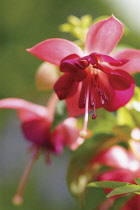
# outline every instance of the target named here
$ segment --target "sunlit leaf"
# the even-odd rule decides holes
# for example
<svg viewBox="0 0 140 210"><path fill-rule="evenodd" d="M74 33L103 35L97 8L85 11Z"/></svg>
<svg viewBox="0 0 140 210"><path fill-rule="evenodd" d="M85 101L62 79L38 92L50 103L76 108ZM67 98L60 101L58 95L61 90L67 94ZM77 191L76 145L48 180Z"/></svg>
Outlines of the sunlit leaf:
<svg viewBox="0 0 140 210"><path fill-rule="evenodd" d="M135 178L134 180L139 186L140 184L140 178Z"/></svg>
<svg viewBox="0 0 140 210"><path fill-rule="evenodd" d="M134 123L132 119L131 113L129 113L126 107L123 107L119 109L117 113L117 118L119 125L127 125L134 126Z"/></svg>
<svg viewBox="0 0 140 210"><path fill-rule="evenodd" d="M88 183L88 187L93 187L106 188L113 189L124 186L128 185L132 185L126 182L122 182L110 181L96 181L98 182L93 182L89 184Z"/></svg>
<svg viewBox="0 0 140 210"><path fill-rule="evenodd" d="M139 195L140 191L140 186L139 185L129 184L131 185L120 187L119 187L111 191L106 197L108 198L116 195L120 195L126 193L138 193Z"/></svg>
<svg viewBox="0 0 140 210"><path fill-rule="evenodd" d="M140 125L140 88L136 87L135 89L135 93L133 97L129 103L125 106L121 108L117 111L117 120L119 125L128 125L132 127L132 128L137 127L139 127Z"/></svg>

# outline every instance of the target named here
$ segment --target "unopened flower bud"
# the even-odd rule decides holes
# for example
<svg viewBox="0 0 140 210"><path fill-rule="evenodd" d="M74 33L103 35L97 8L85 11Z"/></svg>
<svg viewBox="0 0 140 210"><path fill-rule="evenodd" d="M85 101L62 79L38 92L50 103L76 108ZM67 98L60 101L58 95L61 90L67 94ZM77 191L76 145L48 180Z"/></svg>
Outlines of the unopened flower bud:
<svg viewBox="0 0 140 210"><path fill-rule="evenodd" d="M36 84L38 88L38 89L43 90L45 90L52 89L54 84L57 80L58 79L57 68L56 66L47 62L45 62L41 64L37 70L36 77Z"/></svg>

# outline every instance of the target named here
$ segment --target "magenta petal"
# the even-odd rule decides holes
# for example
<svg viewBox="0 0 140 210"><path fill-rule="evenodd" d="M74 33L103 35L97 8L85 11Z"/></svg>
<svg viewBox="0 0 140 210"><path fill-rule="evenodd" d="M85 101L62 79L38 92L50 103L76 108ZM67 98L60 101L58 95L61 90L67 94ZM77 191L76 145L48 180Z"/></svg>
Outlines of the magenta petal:
<svg viewBox="0 0 140 210"><path fill-rule="evenodd" d="M120 90L114 89L109 82L108 78L108 74L101 72L99 72L99 81L100 87L103 91L104 92L108 99L102 106L108 111L115 111L119 108L125 105L128 103L134 94L134 90L135 86L134 81L132 77L132 79L133 81L129 80L130 82L130 87L128 89ZM113 81L112 82L113 84Z"/></svg>
<svg viewBox="0 0 140 210"><path fill-rule="evenodd" d="M113 55L114 58L117 59L129 59L128 63L124 64L121 68L121 69L126 71L130 73L133 73L140 72L140 50L130 49L125 49L127 50L123 50L118 52Z"/></svg>
<svg viewBox="0 0 140 210"><path fill-rule="evenodd" d="M57 81L54 86L54 89L59 99L62 100L67 98L73 95L77 91L78 83L79 82L75 82L72 77L70 73L66 73L60 77Z"/></svg>
<svg viewBox="0 0 140 210"><path fill-rule="evenodd" d="M113 66L121 66L128 62L130 60L128 59L117 59L117 60L110 56L102 54L97 53L93 53L92 52L91 57L92 55L97 57L99 60L99 61L104 62L106 62Z"/></svg>
<svg viewBox="0 0 140 210"><path fill-rule="evenodd" d="M116 69L118 70L114 70L114 74L108 74L108 76L109 82L112 88L118 90L124 90L130 88L131 84L134 83L134 80L132 76L126 72L122 70ZM116 76L115 74L116 72Z"/></svg>
<svg viewBox="0 0 140 210"><path fill-rule="evenodd" d="M71 76L71 78L74 78L72 79L79 82L85 79L87 75L86 71L84 70L86 69L82 69L82 68L75 65L75 60L70 59L72 60L67 60L61 63L60 68L61 71L64 72L69 72Z"/></svg>
<svg viewBox="0 0 140 210"><path fill-rule="evenodd" d="M51 136L50 143L49 141L50 146L50 150L55 153L59 155L60 154L64 151L63 150L64 142L63 144L64 139L63 134L62 136L61 132L58 132L60 131L55 129L52 133Z"/></svg>
<svg viewBox="0 0 140 210"><path fill-rule="evenodd" d="M118 90L124 90L129 88L134 81L133 77L131 75L125 71L120 69L114 69L114 70L106 66L102 65L101 64L102 69L100 70L105 73L107 74L105 76L103 73L104 76L104 77L108 76L108 80L112 88ZM101 82L106 79L104 78L103 77L103 75L101 79L102 80ZM101 73L99 74L102 75L103 74Z"/></svg>
<svg viewBox="0 0 140 210"><path fill-rule="evenodd" d="M46 141L48 141L50 129L52 122L52 118L49 113L47 108L39 105L34 104L24 100L16 98L6 98L8 99L4 99L0 100L0 108L5 108L16 109L18 112L20 119L22 123L22 127L23 133L26 139L31 142L39 146L44 147L45 147L46 143Z"/></svg>
<svg viewBox="0 0 140 210"><path fill-rule="evenodd" d="M76 54L71 54L67 56L62 59L60 64L65 61L71 60L72 59L76 59L81 58Z"/></svg>
<svg viewBox="0 0 140 210"><path fill-rule="evenodd" d="M105 54L109 54L115 47L117 45L123 34L123 24L119 21L112 15L109 19L106 19L94 24L95 25L91 26L87 34L85 47L87 52L90 53L97 52Z"/></svg>
<svg viewBox="0 0 140 210"><path fill-rule="evenodd" d="M83 52L80 47L77 46L77 45L70 41L64 39L55 38L51 39L48 39L39 43L33 47L29 49L26 50L40 59L44 61L47 61L58 66L60 65L60 61L65 57L71 54L76 54L80 56L83 56Z"/></svg>
<svg viewBox="0 0 140 210"><path fill-rule="evenodd" d="M79 116L85 113L85 108L79 108L79 99L81 90L82 82L80 82L78 86L78 88L74 95L66 99L67 110L70 117L72 116L73 117Z"/></svg>
<svg viewBox="0 0 140 210"><path fill-rule="evenodd" d="M41 147L45 147L47 142L49 141L50 135L49 137L50 133L50 126L51 126L50 122L47 121L47 119L41 119L37 118L37 119L30 120L23 123L22 126L23 133L26 139L37 145Z"/></svg>

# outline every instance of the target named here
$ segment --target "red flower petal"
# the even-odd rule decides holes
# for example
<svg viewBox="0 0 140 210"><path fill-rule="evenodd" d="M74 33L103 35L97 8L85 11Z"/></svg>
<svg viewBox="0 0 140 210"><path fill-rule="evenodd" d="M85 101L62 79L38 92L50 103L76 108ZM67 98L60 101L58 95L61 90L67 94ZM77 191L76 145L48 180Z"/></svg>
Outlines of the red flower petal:
<svg viewBox="0 0 140 210"><path fill-rule="evenodd" d="M133 210L131 209L139 210L140 208L140 196L136 194L131 198L130 198L122 208L122 210ZM134 178L136 178L135 176Z"/></svg>
<svg viewBox="0 0 140 210"><path fill-rule="evenodd" d="M76 93L78 85L78 82L75 82L73 79L72 75L70 73L66 73L60 77L57 81L54 86L54 89L57 95L60 100L65 99L71 96Z"/></svg>
<svg viewBox="0 0 140 210"><path fill-rule="evenodd" d="M125 90L129 88L130 88L131 84L134 83L134 80L132 76L126 72L122 70L116 69L118 70L114 70L114 71L116 74L117 75L113 74L109 74L108 76L109 82L112 88L118 90Z"/></svg>
<svg viewBox="0 0 140 210"><path fill-rule="evenodd" d="M134 86L135 88L134 80L129 80L130 82L130 87L126 89L124 89L122 84L121 85L120 87L123 88L123 90L118 90L113 88L109 82L111 82L108 79L108 75L102 72L100 72L100 78L99 76L100 81L100 85L102 90L104 91L108 98L108 102L107 100L103 105L104 108L109 111L115 111L119 108L125 105L131 99L134 94ZM114 84L115 88L118 88L118 85ZM121 83L123 81L122 79ZM113 84L113 81L112 82ZM125 88L125 85L124 86Z"/></svg>
<svg viewBox="0 0 140 210"><path fill-rule="evenodd" d="M46 120L48 119L32 119L34 120L30 120L23 123L22 126L23 133L26 139L37 145L41 147L45 147L47 143L48 141L49 143L50 133L50 128L51 124Z"/></svg>
<svg viewBox="0 0 140 210"><path fill-rule="evenodd" d="M85 79L87 75L87 74L84 68L82 68L79 66L77 66L75 62L77 62L73 59L68 59L70 60L66 60L62 62L61 62L60 66L60 70L63 72L67 72L70 73L71 77L74 80L79 82Z"/></svg>
<svg viewBox="0 0 140 210"><path fill-rule="evenodd" d="M97 52L105 54L109 54L115 47L118 43L122 36L123 32L123 24L119 21L112 15L109 19L106 19L94 24L95 25L91 26L87 34L85 48L88 53Z"/></svg>
<svg viewBox="0 0 140 210"><path fill-rule="evenodd" d="M80 47L77 46L77 45L70 41L63 39L54 38L52 39L48 39L39 43L33 47L29 49L26 50L40 59L44 61L47 61L58 66L60 65L60 61L67 56L71 54L76 54L80 56L83 56L83 52Z"/></svg>
<svg viewBox="0 0 140 210"><path fill-rule="evenodd" d="M77 90L74 95L66 99L67 110L70 117L73 116L73 117L81 115L85 113L85 108L79 108L79 99L81 91L81 87L82 83L81 81L78 86Z"/></svg>

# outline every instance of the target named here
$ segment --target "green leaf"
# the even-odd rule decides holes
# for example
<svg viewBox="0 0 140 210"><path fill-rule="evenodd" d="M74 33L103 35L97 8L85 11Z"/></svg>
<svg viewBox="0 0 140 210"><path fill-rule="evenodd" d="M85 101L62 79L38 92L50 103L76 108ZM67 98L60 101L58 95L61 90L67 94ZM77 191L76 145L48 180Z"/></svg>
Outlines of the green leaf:
<svg viewBox="0 0 140 210"><path fill-rule="evenodd" d="M55 111L54 120L53 121L52 130L59 124L64 120L67 118L67 113L66 108L65 101L58 101Z"/></svg>
<svg viewBox="0 0 140 210"><path fill-rule="evenodd" d="M134 78L137 86L140 87L140 72L139 72L135 74L134 73Z"/></svg>
<svg viewBox="0 0 140 210"><path fill-rule="evenodd" d="M136 87L135 90L135 94L129 103L124 107L120 108L117 112L117 120L120 126L121 125L128 125L132 127L132 128L137 127L139 127L140 125L140 88Z"/></svg>
<svg viewBox="0 0 140 210"><path fill-rule="evenodd" d="M128 194L130 195L125 195L117 198L115 199L113 204L110 208L110 210L116 210L121 209L126 202L134 195L132 194Z"/></svg>
<svg viewBox="0 0 140 210"><path fill-rule="evenodd" d="M85 210L97 210L97 208L106 198L106 194L103 189L99 188L88 188L85 193Z"/></svg>
<svg viewBox="0 0 140 210"><path fill-rule="evenodd" d="M135 178L134 180L139 186L140 184L140 178Z"/></svg>
<svg viewBox="0 0 140 210"><path fill-rule="evenodd" d="M110 181L96 181L98 182L93 182L89 184L88 183L88 187L92 187L107 188L114 189L120 187L128 185L132 185L126 182L122 182Z"/></svg>
<svg viewBox="0 0 140 210"><path fill-rule="evenodd" d="M140 186L138 185L130 184L127 186L119 187L111 191L106 197L108 198L113 196L122 194L127 193L139 193L140 191Z"/></svg>
<svg viewBox="0 0 140 210"><path fill-rule="evenodd" d="M132 130L129 126L125 125L120 125L122 126L117 126L113 127L113 131L116 135L117 136L119 137L120 141L125 142L129 141L130 137L131 139L131 134Z"/></svg>
<svg viewBox="0 0 140 210"><path fill-rule="evenodd" d="M96 167L91 167L91 165L89 164L92 158L97 154L104 144L104 142L107 142L107 144L109 140L111 143L115 135L111 134L106 134L102 133L89 138L91 139L86 139L84 143L74 152L72 156L68 167L67 176L67 180L69 189L71 193L77 200L80 203L83 198L83 194L89 181L93 180L95 175L96 175L99 168L99 165L94 166Z"/></svg>
<svg viewBox="0 0 140 210"><path fill-rule="evenodd" d="M116 116L116 114L111 112L109 112L103 109L97 109L97 116L96 120L93 120L92 118L92 113L93 115L92 111L90 112L91 114L89 114L88 124L88 128L94 135L100 133L110 133L110 131L111 131L113 127L117 125ZM82 121L84 121L83 117L79 117L78 120L79 126L82 128L84 122Z"/></svg>
<svg viewBox="0 0 140 210"><path fill-rule="evenodd" d="M136 126L135 125L131 114L126 107L124 107L120 108L117 112L117 116L118 124L121 125L128 125L132 127Z"/></svg>

